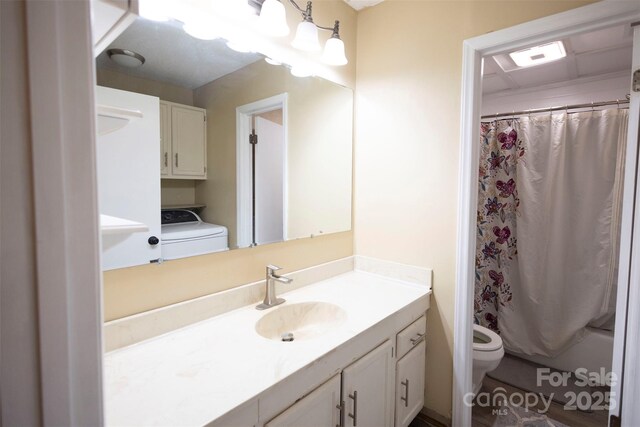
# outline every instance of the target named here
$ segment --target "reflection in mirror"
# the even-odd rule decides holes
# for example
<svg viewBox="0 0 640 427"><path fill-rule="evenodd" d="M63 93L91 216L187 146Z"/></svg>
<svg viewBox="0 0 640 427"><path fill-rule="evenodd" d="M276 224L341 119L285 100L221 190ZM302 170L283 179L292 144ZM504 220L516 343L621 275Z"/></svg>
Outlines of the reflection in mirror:
<svg viewBox="0 0 640 427"><path fill-rule="evenodd" d="M294 77L287 67L268 64L260 54L240 53L228 48L223 40L201 40L188 36L177 21L155 22L139 18L96 59L98 88L96 94L98 105L142 113L124 127L98 138L98 175L101 213L143 224L147 229L124 235L103 235L103 268L109 269L350 230L351 226L351 203L353 94L349 89L316 77Z"/></svg>

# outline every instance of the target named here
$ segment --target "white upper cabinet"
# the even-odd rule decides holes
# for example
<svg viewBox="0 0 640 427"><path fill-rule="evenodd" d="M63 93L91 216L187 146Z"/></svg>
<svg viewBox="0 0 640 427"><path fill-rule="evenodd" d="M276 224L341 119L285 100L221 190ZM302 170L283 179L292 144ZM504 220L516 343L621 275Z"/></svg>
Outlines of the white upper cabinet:
<svg viewBox="0 0 640 427"><path fill-rule="evenodd" d="M171 170L170 166L171 140L171 107L166 101L160 101L160 145L161 147L160 152L161 172L161 176L168 176Z"/></svg>
<svg viewBox="0 0 640 427"><path fill-rule="evenodd" d="M161 102L160 118L161 122L161 158L160 156L162 178L185 179L207 179L206 156L206 110L200 108L162 101Z"/></svg>
<svg viewBox="0 0 640 427"><path fill-rule="evenodd" d="M393 381L395 368L394 360L392 358L392 346L391 341L387 341L345 369L342 374L343 382L343 398L345 405L344 427L368 426L393 426L394 385Z"/></svg>

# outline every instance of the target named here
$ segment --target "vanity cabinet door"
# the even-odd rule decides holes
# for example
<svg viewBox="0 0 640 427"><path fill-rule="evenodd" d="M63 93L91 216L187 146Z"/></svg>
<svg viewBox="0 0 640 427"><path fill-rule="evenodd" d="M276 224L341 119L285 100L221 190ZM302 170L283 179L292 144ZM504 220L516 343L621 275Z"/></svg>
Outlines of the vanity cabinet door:
<svg viewBox="0 0 640 427"><path fill-rule="evenodd" d="M166 176L170 175L171 144L171 106L166 102L160 100L160 154L161 176Z"/></svg>
<svg viewBox="0 0 640 427"><path fill-rule="evenodd" d="M392 356L392 343L387 341L343 370L343 398L345 405L344 426L351 427L389 427L393 425L394 383L393 385L394 366Z"/></svg>
<svg viewBox="0 0 640 427"><path fill-rule="evenodd" d="M396 378L395 427L404 427L408 426L415 416L419 413L423 406L424 402L425 370L425 357L426 345L424 339L411 350L401 359L397 363Z"/></svg>
<svg viewBox="0 0 640 427"><path fill-rule="evenodd" d="M199 108L186 106L181 106L173 104L171 107L171 133L172 159L172 174L174 178L202 179L206 178L206 120L205 110Z"/></svg>
<svg viewBox="0 0 640 427"><path fill-rule="evenodd" d="M265 424L265 427L334 427L340 424L340 411L338 407L340 403L340 375L336 375L326 383L319 387L287 409L284 412Z"/></svg>

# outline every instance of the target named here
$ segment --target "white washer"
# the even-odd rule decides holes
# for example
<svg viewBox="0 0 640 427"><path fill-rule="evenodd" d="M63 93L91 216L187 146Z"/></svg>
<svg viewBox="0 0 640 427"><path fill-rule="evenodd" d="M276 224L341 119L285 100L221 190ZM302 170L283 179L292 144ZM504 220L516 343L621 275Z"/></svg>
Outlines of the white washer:
<svg viewBox="0 0 640 427"><path fill-rule="evenodd" d="M193 211L184 209L162 210L161 240L162 256L163 260L170 260L228 250L228 229L224 226L203 222L199 216Z"/></svg>

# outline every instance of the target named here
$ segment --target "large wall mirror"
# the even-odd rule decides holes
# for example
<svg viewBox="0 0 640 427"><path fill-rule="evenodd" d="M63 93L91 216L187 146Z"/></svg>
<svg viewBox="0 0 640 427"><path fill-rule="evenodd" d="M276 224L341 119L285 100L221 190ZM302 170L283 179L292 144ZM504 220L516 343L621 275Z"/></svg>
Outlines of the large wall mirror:
<svg viewBox="0 0 640 427"><path fill-rule="evenodd" d="M157 22L139 18L96 57L97 78L96 99L98 106L98 182L101 212L110 220L122 223L124 227L103 228L103 269L111 269L351 230L353 90L317 77L297 77L285 66L270 63L260 54L232 50L222 39L204 40L189 36L178 21Z"/></svg>

